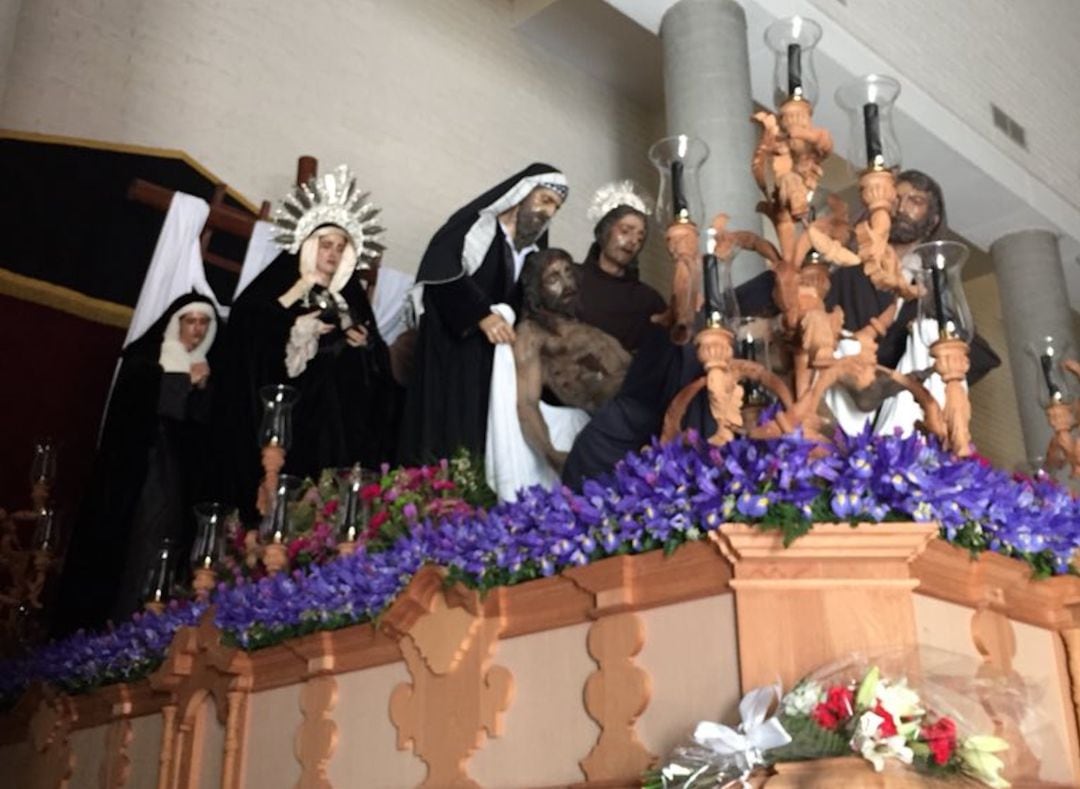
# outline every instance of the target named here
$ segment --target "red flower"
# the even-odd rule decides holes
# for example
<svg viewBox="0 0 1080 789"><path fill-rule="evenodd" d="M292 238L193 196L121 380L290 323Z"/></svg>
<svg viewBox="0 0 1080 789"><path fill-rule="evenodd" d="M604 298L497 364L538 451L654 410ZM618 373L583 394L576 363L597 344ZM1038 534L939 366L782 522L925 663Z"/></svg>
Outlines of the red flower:
<svg viewBox="0 0 1080 789"><path fill-rule="evenodd" d="M821 727L830 730L835 730L852 716L854 696L851 690L842 686L833 686L828 689L825 701L818 704L811 713L812 719Z"/></svg>
<svg viewBox="0 0 1080 789"><path fill-rule="evenodd" d="M373 483L363 487L360 493L361 498L366 501L370 501L380 497L382 490L381 484L377 483Z"/></svg>
<svg viewBox="0 0 1080 789"><path fill-rule="evenodd" d="M883 719L882 723L878 726L878 733L885 737L895 736L898 732L895 720L891 714L879 703L872 711Z"/></svg>
<svg viewBox="0 0 1080 789"><path fill-rule="evenodd" d="M922 727L921 735L930 748L935 763L942 766L948 762L956 748L956 739L957 735L955 722L949 718L945 717L930 725Z"/></svg>
<svg viewBox="0 0 1080 789"><path fill-rule="evenodd" d="M367 532L369 536L375 536L378 532L380 528L389 518L389 513L385 509L374 514L370 520Z"/></svg>
<svg viewBox="0 0 1080 789"><path fill-rule="evenodd" d="M323 508L323 515L327 517L332 517L336 512L340 502L336 499L332 499L325 504Z"/></svg>
<svg viewBox="0 0 1080 789"><path fill-rule="evenodd" d="M432 488L437 491L453 490L456 486L454 482L450 480L438 479L434 479L431 484Z"/></svg>
<svg viewBox="0 0 1080 789"><path fill-rule="evenodd" d="M303 537L299 537L290 542L287 547L287 556L290 563L294 561L301 551L305 550L307 546L307 540Z"/></svg>

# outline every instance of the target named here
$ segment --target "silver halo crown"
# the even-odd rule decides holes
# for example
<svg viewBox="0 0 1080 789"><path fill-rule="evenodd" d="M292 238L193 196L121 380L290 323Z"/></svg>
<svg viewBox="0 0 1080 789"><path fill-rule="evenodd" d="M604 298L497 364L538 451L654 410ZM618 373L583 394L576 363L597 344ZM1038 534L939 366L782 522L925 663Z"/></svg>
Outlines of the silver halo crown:
<svg viewBox="0 0 1080 789"><path fill-rule="evenodd" d="M649 195L632 180L622 180L609 183L601 187L594 195L586 215L593 223L597 222L613 209L622 205L626 205L648 216L652 211L652 201Z"/></svg>
<svg viewBox="0 0 1080 789"><path fill-rule="evenodd" d="M319 226L331 224L341 227L350 237L357 254L358 266L372 263L380 257L385 247L375 239L384 229L374 221L381 209L367 199L370 193L359 189L355 177L343 163L330 172L311 177L307 183L293 187L274 210L272 220L277 230L274 240L287 251L295 254L305 239Z"/></svg>

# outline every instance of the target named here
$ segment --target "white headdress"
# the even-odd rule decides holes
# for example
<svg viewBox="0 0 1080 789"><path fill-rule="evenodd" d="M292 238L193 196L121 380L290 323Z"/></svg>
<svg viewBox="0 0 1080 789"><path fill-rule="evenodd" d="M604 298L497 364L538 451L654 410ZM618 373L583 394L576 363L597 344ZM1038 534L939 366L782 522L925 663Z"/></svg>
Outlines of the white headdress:
<svg viewBox="0 0 1080 789"><path fill-rule="evenodd" d="M379 257L385 247L375 239L384 229L374 222L380 209L367 199L370 193L362 191L347 166L343 164L332 171L312 178L306 183L292 188L274 211L273 220L277 231L274 240L290 253L296 253L307 238L320 226L330 224L341 227L350 238L359 258L358 266L364 268Z"/></svg>
<svg viewBox="0 0 1080 789"><path fill-rule="evenodd" d="M597 222L614 209L624 204L648 216L652 210L652 198L632 180L622 180L609 183L598 189L593 198L586 215L593 223Z"/></svg>

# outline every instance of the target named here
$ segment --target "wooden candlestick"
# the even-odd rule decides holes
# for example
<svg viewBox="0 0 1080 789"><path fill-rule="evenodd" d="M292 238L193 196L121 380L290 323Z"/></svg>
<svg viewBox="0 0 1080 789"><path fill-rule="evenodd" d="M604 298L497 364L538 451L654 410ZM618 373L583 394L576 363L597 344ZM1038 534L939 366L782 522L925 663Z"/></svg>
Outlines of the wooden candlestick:
<svg viewBox="0 0 1080 789"><path fill-rule="evenodd" d="M42 480L33 482L31 494L32 508L34 512L41 512L45 510L49 497L49 487L48 483Z"/></svg>
<svg viewBox="0 0 1080 789"><path fill-rule="evenodd" d="M210 592L215 588L217 581L217 574L212 568L204 567L198 567L194 572L192 586L198 598L203 599L209 597Z"/></svg>
<svg viewBox="0 0 1080 789"><path fill-rule="evenodd" d="M279 445L267 445L262 450L261 458L264 471L264 476L257 495L257 508L260 514L264 516L271 511L279 477L285 461L285 449Z"/></svg>
<svg viewBox="0 0 1080 789"><path fill-rule="evenodd" d="M144 610L148 613L159 615L162 614L165 608L165 604L160 601L155 601L151 600L144 603Z"/></svg>
<svg viewBox="0 0 1080 789"><path fill-rule="evenodd" d="M1068 465L1072 476L1080 479L1080 440L1073 436L1072 432L1077 423L1071 406L1062 402L1052 402L1046 409L1048 421L1054 432L1046 451L1045 462L1047 468L1052 469Z"/></svg>
<svg viewBox="0 0 1080 789"><path fill-rule="evenodd" d="M269 575L273 576L286 567L287 563L287 554L285 545L279 542L273 542L263 547L263 562Z"/></svg>
<svg viewBox="0 0 1080 789"><path fill-rule="evenodd" d="M340 556L349 556L355 554L358 543L354 540L348 540L337 543L337 551Z"/></svg>
<svg viewBox="0 0 1080 789"><path fill-rule="evenodd" d="M734 356L733 347L733 334L725 328L710 326L700 331L695 339L698 358L705 370L710 410L717 424L716 432L709 439L710 443L721 446L736 437L733 428L741 428L743 424L742 411L743 389L731 369L731 363Z"/></svg>
<svg viewBox="0 0 1080 789"><path fill-rule="evenodd" d="M668 312L659 316L653 316L653 320L664 324L669 328L672 341L680 346L685 344L692 338L694 320L698 305L695 298L695 284L702 281L698 251L699 233L697 226L689 221L676 221L669 226L666 233L666 245L673 264L671 299Z"/></svg>

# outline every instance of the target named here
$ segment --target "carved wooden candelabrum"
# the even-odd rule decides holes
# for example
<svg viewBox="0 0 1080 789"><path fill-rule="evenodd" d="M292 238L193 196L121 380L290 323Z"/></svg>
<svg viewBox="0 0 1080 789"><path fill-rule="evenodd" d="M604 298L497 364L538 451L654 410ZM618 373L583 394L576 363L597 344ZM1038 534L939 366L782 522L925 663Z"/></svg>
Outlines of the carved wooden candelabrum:
<svg viewBox="0 0 1080 789"><path fill-rule="evenodd" d="M768 361L734 358L731 331L723 326L732 316L718 294L704 294L709 325L697 335L698 355L706 373L673 398L664 422L665 438L678 432L690 400L704 387L718 428L711 441L721 444L740 432L757 437L775 437L798 429L815 438L827 438L819 406L830 388L839 385L855 391L909 391L924 410L923 425L961 455L970 453L969 407L965 382L971 324L969 312L963 320L952 307L965 304L959 285L959 264L950 264L939 289L948 315L928 316L941 318L942 331L929 340L934 368L944 382L945 409L918 379L877 364L877 344L896 318L897 304L892 304L862 328L847 335L859 345L859 352L841 355L836 350L843 334L844 314L840 307L827 308L830 266L860 266L877 288L894 293L898 300L923 297L922 277L910 279L889 239L897 194L894 170L899 164L899 148L891 127L891 110L900 86L888 77L870 76L839 89L836 100L853 116L851 161L867 162L858 182L864 210L857 224L850 221L846 204L836 197L817 198L824 160L833 152L831 133L814 125L812 102L817 90L810 57L821 30L810 20L795 18L776 23L765 36L777 55L777 112L756 112L752 118L762 130L750 166L763 198L757 208L775 228L776 244L753 232L727 228L728 216L717 214L710 229L705 268L730 260L742 249L760 254L774 275L773 299L781 316L776 337L791 360L790 385L771 372ZM669 215L668 250L673 262L673 304L686 303L691 296L693 263L686 259L698 235L680 227L678 212ZM774 418L764 424L743 424L740 403L749 382L771 391L781 405ZM668 196L686 170L671 166L672 157L651 156L661 173L659 205L679 205L678 194ZM672 138L657 144L670 154Z"/></svg>
<svg viewBox="0 0 1080 789"><path fill-rule="evenodd" d="M32 618L44 608L44 593L50 576L59 564L61 547L57 525L57 516L49 501L56 475L56 446L50 439L35 441L30 477L31 489L31 509L10 512L0 509L0 629L5 643L13 645L34 636Z"/></svg>

